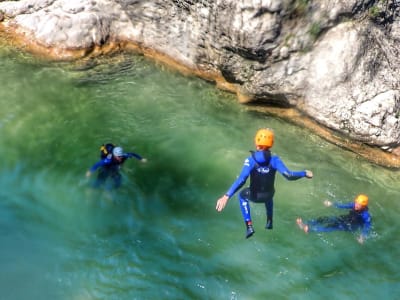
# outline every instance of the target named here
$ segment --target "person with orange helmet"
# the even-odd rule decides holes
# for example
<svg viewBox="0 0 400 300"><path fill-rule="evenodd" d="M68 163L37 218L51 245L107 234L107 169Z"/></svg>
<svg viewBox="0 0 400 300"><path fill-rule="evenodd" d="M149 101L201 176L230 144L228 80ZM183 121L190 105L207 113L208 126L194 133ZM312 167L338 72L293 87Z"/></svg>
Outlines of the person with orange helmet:
<svg viewBox="0 0 400 300"><path fill-rule="evenodd" d="M265 203L267 219L265 229L273 229L273 199L275 191L274 187L276 171L283 175L287 180L296 180L304 177L313 178L313 174L310 170L296 171L289 170L277 155L272 155L270 150L274 143L274 132L270 129L259 129L256 134L254 140L256 151L251 151L251 155L245 159L240 175L225 194L217 200L216 209L219 213L224 209L228 201L246 182L250 176L250 185L242 190L239 194L239 201L242 214L246 227L246 238L250 237L255 233L250 212L250 206L249 201L257 203Z"/></svg>
<svg viewBox="0 0 400 300"><path fill-rule="evenodd" d="M368 205L369 199L367 195L363 194L360 194L355 197L353 202L344 204L338 203L333 203L328 200L324 200L324 205L328 207L333 206L340 209L350 209L349 214L340 216L322 217L308 221L305 224L301 218L297 218L296 222L300 228L306 232L329 232L338 230L341 231L349 231L354 232L361 229L361 233L357 239L359 243L363 243L368 236L371 229L371 216L368 209Z"/></svg>

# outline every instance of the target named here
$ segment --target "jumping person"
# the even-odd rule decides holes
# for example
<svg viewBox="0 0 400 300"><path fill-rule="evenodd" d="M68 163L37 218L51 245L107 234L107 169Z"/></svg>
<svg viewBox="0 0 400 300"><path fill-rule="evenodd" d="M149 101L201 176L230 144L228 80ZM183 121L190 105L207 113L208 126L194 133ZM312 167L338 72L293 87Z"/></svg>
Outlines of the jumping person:
<svg viewBox="0 0 400 300"><path fill-rule="evenodd" d="M320 232L343 231L348 231L353 232L361 230L361 234L358 236L357 241L362 244L368 236L371 228L371 216L368 209L368 204L369 200L367 195L363 194L360 194L355 197L354 201L346 204L334 203L328 200L324 201L324 205L328 207L333 206L340 209L346 209L350 210L347 215L324 217L320 217L316 219L313 219L304 223L301 218L297 218L297 223L300 229L307 233L310 232Z"/></svg>
<svg viewBox="0 0 400 300"><path fill-rule="evenodd" d="M310 170L298 171L290 171L277 155L272 155L269 149L273 146L274 140L274 132L270 129L259 129L255 136L255 141L256 151L251 151L251 155L245 159L241 173L237 179L223 196L217 200L216 209L219 213L224 209L228 201L245 183L250 175L250 186L243 189L239 194L239 201L242 214L246 227L246 238L250 237L255 233L250 212L249 200L253 202L265 204L267 219L265 229L273 229L273 199L275 191L274 185L276 172L277 171L289 180L296 180L304 177L313 178L313 174Z"/></svg>
<svg viewBox="0 0 400 300"><path fill-rule="evenodd" d="M131 152L125 153L122 147L116 147L112 144L107 144L102 146L101 151L101 159L92 166L86 173L86 177L90 177L92 173L99 169L98 175L93 187L99 187L103 185L106 181L108 177L112 178L114 182L114 188L118 188L121 184L122 178L120 172L122 165L126 160L133 157L145 163L147 160L138 154Z"/></svg>

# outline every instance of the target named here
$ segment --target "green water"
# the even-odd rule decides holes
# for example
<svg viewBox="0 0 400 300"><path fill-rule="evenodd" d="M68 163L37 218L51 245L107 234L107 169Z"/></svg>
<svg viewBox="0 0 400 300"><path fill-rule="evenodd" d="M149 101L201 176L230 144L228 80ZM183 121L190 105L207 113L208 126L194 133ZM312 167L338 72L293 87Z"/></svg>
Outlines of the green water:
<svg viewBox="0 0 400 300"><path fill-rule="evenodd" d="M184 77L131 54L119 55L85 64L45 63L4 48L0 52L0 157L0 299L319 299L396 299L400 293L399 184L399 172L377 167L324 141L307 131L271 117L252 112L237 103L235 98L198 79ZM276 133L275 151L292 170L311 169L315 179L289 182L277 174L274 231L265 231L264 205L252 205L256 234L247 241L236 197L232 198L222 214L215 211L216 200L225 192L238 174L252 144L253 135L259 127L272 127ZM305 234L295 225L296 216L307 218L338 213L321 205L324 199L349 200L361 192L368 193L374 224L374 236L361 246L351 233ZM123 168L123 186L110 193L91 189L84 175L88 167L98 160L100 144L110 141L122 145L128 151L136 152L149 159L145 165L134 159L126 162Z"/></svg>

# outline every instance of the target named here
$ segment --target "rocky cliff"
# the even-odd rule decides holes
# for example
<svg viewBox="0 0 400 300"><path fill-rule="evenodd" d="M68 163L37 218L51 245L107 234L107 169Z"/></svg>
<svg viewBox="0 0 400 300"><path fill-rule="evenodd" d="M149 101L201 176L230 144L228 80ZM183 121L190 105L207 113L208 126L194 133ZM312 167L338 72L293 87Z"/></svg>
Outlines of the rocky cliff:
<svg viewBox="0 0 400 300"><path fill-rule="evenodd" d="M176 67L217 83L219 87L237 93L239 101L271 113L277 113L313 129L336 143L361 154L382 165L400 168L400 98L399 79L400 0L318 0L108 0L25 0L0 2L1 30L11 35L26 48L56 59L76 59L89 55L96 55L117 49L136 50L169 63Z"/></svg>

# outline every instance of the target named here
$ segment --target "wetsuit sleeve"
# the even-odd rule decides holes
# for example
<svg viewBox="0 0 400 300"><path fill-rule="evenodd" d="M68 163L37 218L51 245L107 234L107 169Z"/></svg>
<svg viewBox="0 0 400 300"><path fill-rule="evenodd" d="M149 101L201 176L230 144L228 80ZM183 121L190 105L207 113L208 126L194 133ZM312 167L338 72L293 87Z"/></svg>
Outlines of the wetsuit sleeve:
<svg viewBox="0 0 400 300"><path fill-rule="evenodd" d="M273 168L274 168L288 180L296 180L301 178L306 177L306 172L305 170L301 171L292 171L288 169L278 156L273 156L271 159L271 164Z"/></svg>
<svg viewBox="0 0 400 300"><path fill-rule="evenodd" d="M130 158L134 157L139 160L142 160L142 156L141 156L138 154L131 152L127 152L129 153L125 153L124 155L126 158Z"/></svg>
<svg viewBox="0 0 400 300"><path fill-rule="evenodd" d="M102 159L104 160L101 160L94 164L89 170L90 172L94 172L95 171L99 168L106 165L110 164L111 160L107 159Z"/></svg>
<svg viewBox="0 0 400 300"><path fill-rule="evenodd" d="M226 193L226 194L229 198L233 196L245 183L250 174L251 171L254 165L254 160L249 157L244 162L242 170L239 176Z"/></svg>
<svg viewBox="0 0 400 300"><path fill-rule="evenodd" d="M364 238L365 238L369 235L371 228L371 223L372 225L371 218L371 217L368 211L367 210L362 213L362 218L364 222L364 224L361 233Z"/></svg>
<svg viewBox="0 0 400 300"><path fill-rule="evenodd" d="M337 203L333 203L333 205L335 208L344 209L354 209L354 202L344 203L345 204L339 203L335 202Z"/></svg>

